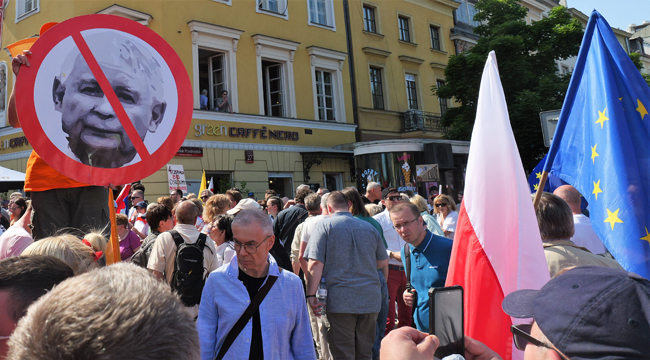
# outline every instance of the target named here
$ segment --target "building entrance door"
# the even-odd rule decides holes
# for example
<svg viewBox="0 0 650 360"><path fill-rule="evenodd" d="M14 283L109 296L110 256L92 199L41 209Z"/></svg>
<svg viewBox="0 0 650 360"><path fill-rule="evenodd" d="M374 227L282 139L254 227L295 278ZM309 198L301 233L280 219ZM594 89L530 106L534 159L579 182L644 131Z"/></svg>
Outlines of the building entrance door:
<svg viewBox="0 0 650 360"><path fill-rule="evenodd" d="M277 193L280 198L284 197L293 198L293 178L291 173L277 173L269 172L268 175L268 188L273 190Z"/></svg>
<svg viewBox="0 0 650 360"><path fill-rule="evenodd" d="M328 189L330 192L338 190L342 190L343 186L342 181L342 174L340 173L324 173L323 175L323 179L324 187Z"/></svg>

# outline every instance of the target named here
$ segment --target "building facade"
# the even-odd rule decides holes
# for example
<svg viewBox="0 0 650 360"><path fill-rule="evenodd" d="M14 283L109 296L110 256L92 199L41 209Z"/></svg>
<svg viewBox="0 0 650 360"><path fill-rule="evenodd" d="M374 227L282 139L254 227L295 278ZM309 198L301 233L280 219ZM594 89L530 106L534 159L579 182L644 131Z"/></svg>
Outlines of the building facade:
<svg viewBox="0 0 650 360"><path fill-rule="evenodd" d="M269 187L284 196L293 197L296 186L302 182L337 190L355 183L353 150L340 150L340 145L354 143L356 139L350 83L343 4L333 0L193 0L108 1L60 0L14 0L7 6L2 40L3 46L31 36L46 22L60 22L79 15L100 13L126 17L147 26L164 38L180 57L192 83L194 106L191 128L179 153L169 161L169 165L182 165L189 192L198 192L203 169L221 190L236 186L252 192L260 199ZM5 120L0 131L0 165L24 172L31 147L25 140L22 130L8 127ZM143 180L149 202L169 193L170 183L166 166ZM4 70L4 99L0 113L4 116L6 101L13 85L13 76L9 76L10 56L0 63L0 78ZM223 91L228 93L231 109L216 111Z"/></svg>

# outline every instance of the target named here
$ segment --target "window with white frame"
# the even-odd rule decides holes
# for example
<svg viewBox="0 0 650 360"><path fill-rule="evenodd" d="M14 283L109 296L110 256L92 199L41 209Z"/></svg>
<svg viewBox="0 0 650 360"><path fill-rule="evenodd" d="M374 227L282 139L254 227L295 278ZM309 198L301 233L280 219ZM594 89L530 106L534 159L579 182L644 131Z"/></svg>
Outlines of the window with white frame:
<svg viewBox="0 0 650 360"><path fill-rule="evenodd" d="M309 46L307 49L310 56L312 75L314 103L314 114L316 120L327 121L346 122L345 109L345 103L342 72L347 53L314 46Z"/></svg>
<svg viewBox="0 0 650 360"><path fill-rule="evenodd" d="M309 19L310 23L330 27L334 27L333 4L333 0L307 0L309 7Z"/></svg>
<svg viewBox="0 0 650 360"><path fill-rule="evenodd" d="M405 77L408 103L409 109L414 110L418 110L417 86L416 76L412 74L406 74Z"/></svg>
<svg viewBox="0 0 650 360"><path fill-rule="evenodd" d="M435 50L441 50L440 41L440 28L436 26L432 25L430 25L430 26L431 48Z"/></svg>
<svg viewBox="0 0 650 360"><path fill-rule="evenodd" d="M410 19L407 17L403 16L399 16L398 18L399 30L399 39L406 42L411 42L411 38L412 38L410 31Z"/></svg>
<svg viewBox="0 0 650 360"><path fill-rule="evenodd" d="M257 0L257 6L259 10L266 11L282 15L285 15L287 10L287 0Z"/></svg>
<svg viewBox="0 0 650 360"><path fill-rule="evenodd" d="M233 112L238 112L238 102L236 56L237 46L240 36L243 31L191 20L188 24L192 37L192 43L194 98L194 109L217 110L219 100L223 92L227 90L227 97Z"/></svg>
<svg viewBox="0 0 650 360"><path fill-rule="evenodd" d="M16 19L17 21L21 19L39 11L39 6L40 0L16 0Z"/></svg>
<svg viewBox="0 0 650 360"><path fill-rule="evenodd" d="M283 76L283 64L269 61L262 61L264 89L265 116L285 117L285 96L283 90L284 77Z"/></svg>
<svg viewBox="0 0 650 360"><path fill-rule="evenodd" d="M296 50L299 43L288 40L272 37L260 34L252 35L256 50L257 60L258 88L259 110L260 115L274 116L296 118L296 110L295 89L293 71L293 62Z"/></svg>
<svg viewBox="0 0 650 360"><path fill-rule="evenodd" d="M315 73L317 94L318 120L336 121L335 115L334 94L333 76L331 72L316 70Z"/></svg>
<svg viewBox="0 0 650 360"><path fill-rule="evenodd" d="M376 9L370 5L364 4L363 6L364 26L364 30L368 32L376 33L378 32L376 18Z"/></svg>
<svg viewBox="0 0 650 360"><path fill-rule="evenodd" d="M440 112L443 117L447 111L449 107L448 103L448 99L439 97L438 98L440 108ZM445 84L445 82L441 80L437 80L436 83L437 88L443 87Z"/></svg>

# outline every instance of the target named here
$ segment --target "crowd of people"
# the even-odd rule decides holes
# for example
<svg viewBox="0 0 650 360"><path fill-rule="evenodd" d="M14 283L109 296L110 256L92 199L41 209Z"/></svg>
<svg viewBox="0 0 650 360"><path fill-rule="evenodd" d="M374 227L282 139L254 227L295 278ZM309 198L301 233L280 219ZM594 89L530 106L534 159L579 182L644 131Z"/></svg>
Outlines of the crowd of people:
<svg viewBox="0 0 650 360"><path fill-rule="evenodd" d="M443 193L429 199L370 183L363 195L353 187L331 192L323 188L314 193L307 185L299 185L294 199L283 199L270 189L260 201L233 188L220 195L205 189L198 195L174 191L150 204L145 201L145 187L137 182L131 186L130 209L116 216L121 264L106 266L107 228L78 235L79 229L60 229L55 235L36 240L32 236L31 203L19 193L13 193L8 204L8 228L0 237L0 358L35 358L342 359L430 359L440 341L429 334L429 288L445 286L457 216L454 198ZM536 212L551 280L542 290L511 293L504 302L503 311L514 317L533 318L533 324L513 327L515 344L523 350L554 355L562 359L599 358L589 346L576 344L579 339L606 355L610 349L648 359L648 351L630 343L631 339L649 339L650 282L624 270L606 251L579 212L579 192L566 185L552 193L544 193ZM586 331L603 332L592 323L616 324L622 333L637 331L628 340L586 336ZM476 340L465 338L466 358L499 359L498 355ZM570 295L583 307L564 309L560 304ZM598 255L589 249L605 250Z"/></svg>

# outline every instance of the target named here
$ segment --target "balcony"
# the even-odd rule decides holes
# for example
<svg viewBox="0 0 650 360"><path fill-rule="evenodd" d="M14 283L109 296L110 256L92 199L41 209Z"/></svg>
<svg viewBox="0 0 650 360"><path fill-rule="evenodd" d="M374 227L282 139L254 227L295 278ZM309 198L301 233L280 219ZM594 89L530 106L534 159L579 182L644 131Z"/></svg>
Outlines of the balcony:
<svg viewBox="0 0 650 360"><path fill-rule="evenodd" d="M435 113L427 112L419 110L409 110L401 114L403 122L403 132L420 131L428 131L444 133L448 131L447 127L442 126L441 123L442 115Z"/></svg>

